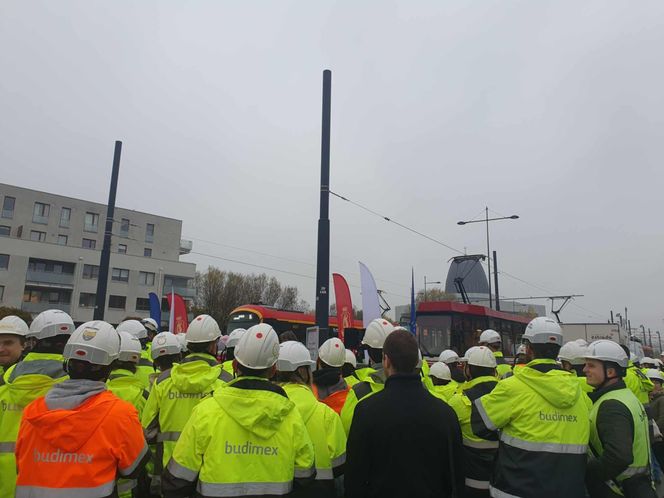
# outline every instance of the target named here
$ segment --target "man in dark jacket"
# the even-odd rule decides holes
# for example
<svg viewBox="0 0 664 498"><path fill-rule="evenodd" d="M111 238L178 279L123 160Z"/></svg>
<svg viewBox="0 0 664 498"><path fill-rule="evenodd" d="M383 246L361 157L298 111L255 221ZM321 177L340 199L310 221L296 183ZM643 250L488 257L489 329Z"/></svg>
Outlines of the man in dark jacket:
<svg viewBox="0 0 664 498"><path fill-rule="evenodd" d="M444 402L428 393L415 370L418 360L418 347L413 335L404 330L397 330L389 335L384 343L383 364L387 377L385 389L366 397L357 405L348 438L345 483L345 498L394 497L437 497L441 498L462 496L464 485L463 453L460 426L452 409Z"/></svg>

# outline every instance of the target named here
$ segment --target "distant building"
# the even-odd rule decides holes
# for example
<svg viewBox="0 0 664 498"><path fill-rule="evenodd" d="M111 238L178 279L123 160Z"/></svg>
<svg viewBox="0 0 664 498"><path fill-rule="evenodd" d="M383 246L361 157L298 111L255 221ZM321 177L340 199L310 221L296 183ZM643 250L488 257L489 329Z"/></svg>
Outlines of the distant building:
<svg viewBox="0 0 664 498"><path fill-rule="evenodd" d="M0 305L20 308L34 315L49 308L61 309L69 313L76 322L92 321L107 205L0 183ZM193 284L196 265L179 261L179 257L192 251L192 243L181 239L182 221L120 208L115 208L105 320L116 324L128 316L149 317L148 293L153 292L162 297L172 289L188 300L193 299L195 292Z"/></svg>

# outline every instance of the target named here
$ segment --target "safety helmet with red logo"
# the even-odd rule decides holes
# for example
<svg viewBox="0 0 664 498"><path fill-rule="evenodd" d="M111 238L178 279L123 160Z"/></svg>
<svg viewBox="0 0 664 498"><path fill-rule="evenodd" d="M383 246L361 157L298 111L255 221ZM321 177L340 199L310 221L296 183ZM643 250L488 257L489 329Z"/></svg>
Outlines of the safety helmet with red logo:
<svg viewBox="0 0 664 498"><path fill-rule="evenodd" d="M331 367L342 367L346 361L346 351L343 342L338 338L330 338L323 343L319 349L319 356L320 360Z"/></svg>
<svg viewBox="0 0 664 498"><path fill-rule="evenodd" d="M74 331L75 327L72 319L69 314L63 311L55 309L51 309L42 312L34 319L30 326L30 330L27 337L33 337L40 340L61 335L71 335Z"/></svg>
<svg viewBox="0 0 664 498"><path fill-rule="evenodd" d="M186 334L186 339L187 343L205 343L215 341L221 336L221 331L216 320L210 316L205 314L196 316L189 325Z"/></svg>
<svg viewBox="0 0 664 498"><path fill-rule="evenodd" d="M395 330L395 327L388 321L382 318L378 318L371 321L367 327L361 343L375 349L382 349L385 341L388 335Z"/></svg>
<svg viewBox="0 0 664 498"><path fill-rule="evenodd" d="M234 355L238 363L247 368L259 370L269 368L275 365L279 356L279 341L276 331L268 324L262 323L250 327L242 337L235 348Z"/></svg>
<svg viewBox="0 0 664 498"><path fill-rule="evenodd" d="M97 320L84 323L75 330L65 345L63 355L65 360L70 360L74 359L84 361L98 365L110 365L114 360L118 359L120 351L120 337L116 330L113 326L106 322Z"/></svg>

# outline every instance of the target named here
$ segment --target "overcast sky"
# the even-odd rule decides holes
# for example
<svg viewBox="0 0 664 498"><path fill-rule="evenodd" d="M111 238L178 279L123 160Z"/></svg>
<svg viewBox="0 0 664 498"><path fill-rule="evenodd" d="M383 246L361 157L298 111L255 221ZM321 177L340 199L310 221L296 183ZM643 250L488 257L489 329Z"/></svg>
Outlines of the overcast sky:
<svg viewBox="0 0 664 498"><path fill-rule="evenodd" d="M495 213L522 217L492 224L491 239L503 270L529 284L503 274L499 285L505 298L565 293L585 294L562 312L563 321L602 321L627 306L632 325L664 330L663 192L664 102L664 3L660 1L481 1L269 2L177 1L3 1L0 5L0 181L106 203L114 139L124 141L117 205L183 219L183 236L194 240L194 253L184 258L204 269L209 265L240 272L256 272L260 269L218 259L225 258L297 273L268 272L297 287L313 305L318 204L322 69L333 70L331 189L462 251L486 252L483 225L456 226L458 220L480 217L486 204ZM393 306L408 302L411 265L418 280L444 280L452 251L388 223L334 197L330 201L332 245L331 270L343 273L352 285L359 285L358 259L369 266ZM352 287L354 299L360 304L359 288Z"/></svg>

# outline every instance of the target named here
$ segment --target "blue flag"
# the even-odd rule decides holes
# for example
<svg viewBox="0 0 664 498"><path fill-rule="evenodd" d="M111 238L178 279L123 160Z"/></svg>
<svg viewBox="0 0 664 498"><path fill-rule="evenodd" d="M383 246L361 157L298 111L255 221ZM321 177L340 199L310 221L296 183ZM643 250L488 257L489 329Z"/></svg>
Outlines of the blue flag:
<svg viewBox="0 0 664 498"><path fill-rule="evenodd" d="M155 293L149 293L150 313L150 317L156 321L158 327L158 331L160 331L161 325L161 305L160 301L158 297Z"/></svg>
<svg viewBox="0 0 664 498"><path fill-rule="evenodd" d="M416 334L416 308L414 288L414 271L411 267L412 276L411 285L411 293L410 320L409 324L410 330L413 334Z"/></svg>

